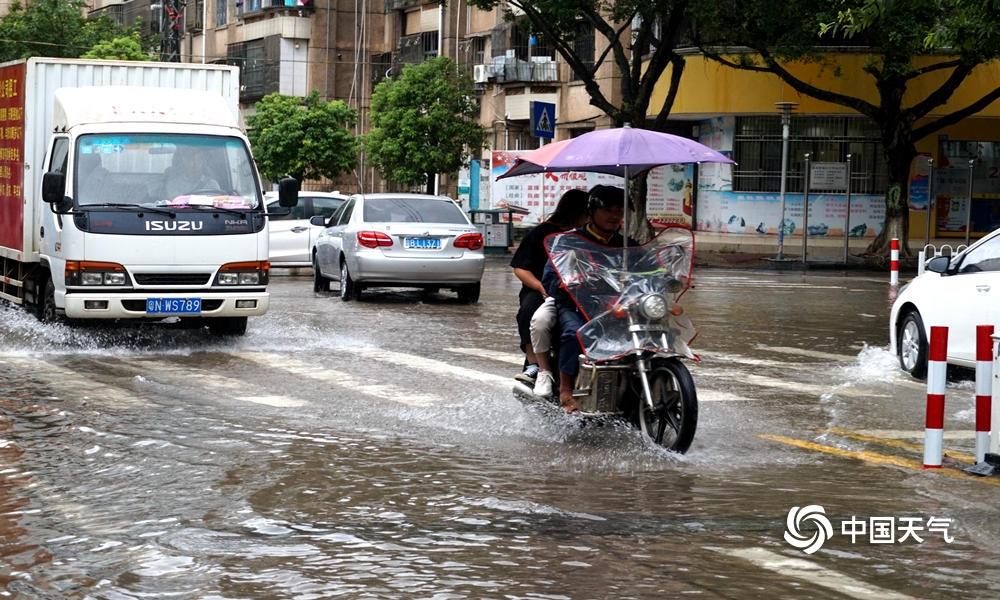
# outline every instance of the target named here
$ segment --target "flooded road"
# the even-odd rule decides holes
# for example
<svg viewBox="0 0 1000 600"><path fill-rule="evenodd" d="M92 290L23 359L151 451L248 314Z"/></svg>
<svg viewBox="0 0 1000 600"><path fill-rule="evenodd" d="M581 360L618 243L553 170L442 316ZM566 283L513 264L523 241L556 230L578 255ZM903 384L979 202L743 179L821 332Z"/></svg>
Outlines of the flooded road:
<svg viewBox="0 0 1000 600"><path fill-rule="evenodd" d="M245 339L218 340L206 332L148 327L116 330L46 326L10 307L0 306L0 592L14 598L649 598L678 594L706 597L996 598L1000 584L996 547L1000 537L995 480L974 479L949 469L930 474L919 469L926 390L902 374L886 348L889 301L885 279L878 275L700 270L683 303L701 332L693 345L705 360L692 368L701 402L698 434L687 456L667 454L624 425L587 425L553 410L526 408L511 396L511 376L520 369L513 323L517 287L502 261L490 261L480 305L460 305L453 295L374 290L361 302L343 303L334 294L314 294L308 273L274 277L271 314L253 321ZM960 380L949 383L945 446L960 459L972 451L973 385ZM833 532L814 555L786 543L786 517L793 506L822 505ZM924 525L917 537L882 544L842 534L844 522L890 517ZM815 514L801 523L804 538L815 533Z"/></svg>

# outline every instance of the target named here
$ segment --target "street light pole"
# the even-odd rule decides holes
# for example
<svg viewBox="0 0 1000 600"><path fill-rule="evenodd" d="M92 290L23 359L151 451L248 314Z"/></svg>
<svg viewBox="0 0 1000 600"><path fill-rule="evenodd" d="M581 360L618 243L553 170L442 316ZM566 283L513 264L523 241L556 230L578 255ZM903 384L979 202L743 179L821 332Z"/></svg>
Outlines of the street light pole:
<svg viewBox="0 0 1000 600"><path fill-rule="evenodd" d="M786 207L786 193L787 161L789 148L790 128L790 122L791 112L797 107L798 103L794 102L776 102L775 105L781 113L782 135L782 150L780 184L780 218L778 226L778 250L777 259L780 260L784 259L783 249L784 241L784 226Z"/></svg>

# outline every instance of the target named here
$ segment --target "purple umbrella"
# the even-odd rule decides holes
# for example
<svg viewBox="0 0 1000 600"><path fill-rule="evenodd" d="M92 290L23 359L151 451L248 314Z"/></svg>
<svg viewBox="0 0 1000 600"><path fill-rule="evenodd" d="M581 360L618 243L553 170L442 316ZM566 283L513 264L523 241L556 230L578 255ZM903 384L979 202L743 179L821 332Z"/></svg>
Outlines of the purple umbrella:
<svg viewBox="0 0 1000 600"><path fill-rule="evenodd" d="M680 136L631 127L626 123L625 127L592 131L575 138L543 147L518 158L512 168L496 179L539 173L565 171L587 171L616 175L624 178L625 197L628 198L629 179L655 167L670 164L685 164L706 162L736 164L730 158L702 144ZM626 211L624 225L626 244L628 237L628 211ZM623 264L627 265L627 253L623 247Z"/></svg>
<svg viewBox="0 0 1000 600"><path fill-rule="evenodd" d="M498 178L558 171L583 171L596 172L626 177L634 177L660 165L710 162L717 163L734 163L730 158L698 142L679 136L626 126L621 128L592 131L573 139L544 146L517 159L513 167Z"/></svg>

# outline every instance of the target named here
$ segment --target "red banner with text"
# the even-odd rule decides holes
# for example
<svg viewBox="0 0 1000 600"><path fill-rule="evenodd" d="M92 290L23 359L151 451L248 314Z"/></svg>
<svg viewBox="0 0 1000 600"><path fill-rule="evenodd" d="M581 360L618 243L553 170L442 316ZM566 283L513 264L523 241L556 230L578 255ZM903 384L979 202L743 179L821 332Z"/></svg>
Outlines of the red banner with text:
<svg viewBox="0 0 1000 600"><path fill-rule="evenodd" d="M23 252L23 227L24 209L22 189L24 174L24 107L25 63L0 68L0 246Z"/></svg>

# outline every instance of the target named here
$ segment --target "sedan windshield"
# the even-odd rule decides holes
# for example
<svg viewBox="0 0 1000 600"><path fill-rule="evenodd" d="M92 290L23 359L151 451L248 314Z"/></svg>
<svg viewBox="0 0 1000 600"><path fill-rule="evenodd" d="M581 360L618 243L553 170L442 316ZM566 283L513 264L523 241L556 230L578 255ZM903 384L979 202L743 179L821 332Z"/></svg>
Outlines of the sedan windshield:
<svg viewBox="0 0 1000 600"><path fill-rule="evenodd" d="M394 198L366 198L364 206L364 222L371 222L468 224L468 222L461 210L450 200L443 198L416 198L396 197Z"/></svg>
<svg viewBox="0 0 1000 600"><path fill-rule="evenodd" d="M204 206L233 209L251 209L262 206L249 152L244 142L237 138L217 136L177 134L96 134L81 136L77 143L74 188L75 199L79 206L113 203L155 207Z"/></svg>

